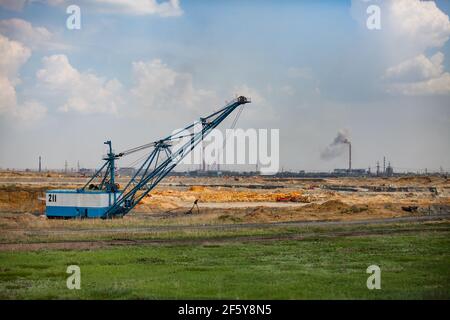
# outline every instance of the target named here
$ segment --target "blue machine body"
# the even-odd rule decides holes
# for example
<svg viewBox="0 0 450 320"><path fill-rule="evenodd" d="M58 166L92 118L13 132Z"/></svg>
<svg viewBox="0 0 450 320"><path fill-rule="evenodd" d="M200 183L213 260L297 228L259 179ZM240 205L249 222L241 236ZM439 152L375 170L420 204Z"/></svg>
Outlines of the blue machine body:
<svg viewBox="0 0 450 320"><path fill-rule="evenodd" d="M114 203L121 193L116 191L115 193L99 190L92 190L88 191L80 190L48 190L46 193L46 216L52 218L52 217L69 218L106 218L106 212Z"/></svg>

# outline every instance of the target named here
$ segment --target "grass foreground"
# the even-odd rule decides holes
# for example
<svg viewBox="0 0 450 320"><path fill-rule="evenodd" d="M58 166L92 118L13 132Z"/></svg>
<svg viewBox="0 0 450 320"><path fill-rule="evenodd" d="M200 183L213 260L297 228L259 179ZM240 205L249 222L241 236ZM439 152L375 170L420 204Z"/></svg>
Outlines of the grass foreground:
<svg viewBox="0 0 450 320"><path fill-rule="evenodd" d="M377 235L245 243L194 244L149 246L141 245L90 250L45 250L29 252L0 252L0 299L7 299L450 299L450 231L445 230L425 230L407 234ZM66 286L66 268L70 265L78 265L81 269L81 290L69 290ZM381 268L381 290L367 290L366 279L371 275L366 273L367 267L375 264Z"/></svg>

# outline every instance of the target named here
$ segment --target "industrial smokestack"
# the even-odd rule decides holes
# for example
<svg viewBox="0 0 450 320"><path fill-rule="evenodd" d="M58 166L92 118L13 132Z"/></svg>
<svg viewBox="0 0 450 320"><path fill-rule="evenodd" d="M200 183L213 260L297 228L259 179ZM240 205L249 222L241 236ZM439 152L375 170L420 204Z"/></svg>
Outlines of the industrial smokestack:
<svg viewBox="0 0 450 320"><path fill-rule="evenodd" d="M352 168L352 156L351 143L350 141L346 142L348 143L349 149L349 173L351 172Z"/></svg>
<svg viewBox="0 0 450 320"><path fill-rule="evenodd" d="M349 164L348 169L350 173L352 167L351 162L351 142L349 138L349 134L347 130L344 129L339 131L337 135L334 139L332 143L324 149L321 153L321 158L325 160L333 159L345 153L346 149L345 146L348 145L349 160Z"/></svg>

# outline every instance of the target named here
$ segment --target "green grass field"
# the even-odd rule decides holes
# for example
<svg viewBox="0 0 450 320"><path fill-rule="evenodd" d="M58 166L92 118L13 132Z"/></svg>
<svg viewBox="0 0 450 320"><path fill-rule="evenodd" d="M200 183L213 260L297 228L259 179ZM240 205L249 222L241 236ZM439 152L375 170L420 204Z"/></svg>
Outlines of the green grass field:
<svg viewBox="0 0 450 320"><path fill-rule="evenodd" d="M140 245L107 249L85 250L18 252L0 252L0 298L5 299L170 299L199 298L261 299L450 299L450 233L447 228L442 230L426 230L405 234L360 236L356 237L314 238L303 240L272 241L251 243L227 243L204 245L193 244L148 246ZM81 267L81 290L66 289L66 266L75 264ZM368 290L366 286L367 277L366 268L373 264L379 265L381 269L381 290Z"/></svg>

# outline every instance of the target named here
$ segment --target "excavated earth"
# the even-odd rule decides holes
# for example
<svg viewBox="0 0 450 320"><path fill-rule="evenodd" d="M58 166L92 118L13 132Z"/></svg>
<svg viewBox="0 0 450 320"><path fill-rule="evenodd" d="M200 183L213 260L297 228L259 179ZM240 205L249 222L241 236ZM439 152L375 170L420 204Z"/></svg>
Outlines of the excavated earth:
<svg viewBox="0 0 450 320"><path fill-rule="evenodd" d="M344 221L398 217L415 215L420 216L450 212L450 183L447 177L431 176L379 178L291 179L287 178L253 177L238 178L230 177L176 177L172 176L167 178L127 216L119 224L206 224L229 223L260 223L289 221L340 220ZM48 228L64 226L64 221L47 220L43 215L45 211L44 190L59 188L72 189L81 187L86 181L87 177L49 173L0 172L0 229L21 228ZM119 184L124 185L128 178L118 177ZM192 204L198 199L198 208ZM76 222L95 224L102 222L81 222Z"/></svg>

